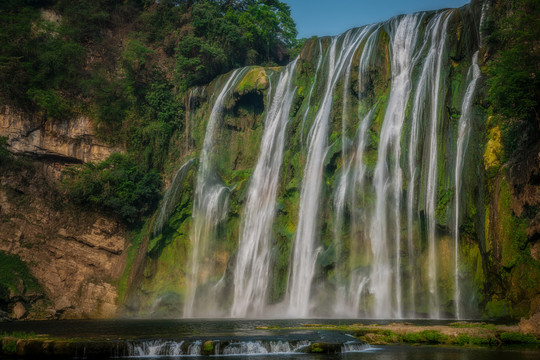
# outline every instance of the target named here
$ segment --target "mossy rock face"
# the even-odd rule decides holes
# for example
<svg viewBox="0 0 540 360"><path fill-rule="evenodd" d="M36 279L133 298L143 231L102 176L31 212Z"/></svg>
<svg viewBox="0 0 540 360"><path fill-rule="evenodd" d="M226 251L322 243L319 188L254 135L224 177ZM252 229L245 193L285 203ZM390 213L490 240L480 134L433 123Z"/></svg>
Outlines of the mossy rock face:
<svg viewBox="0 0 540 360"><path fill-rule="evenodd" d="M253 91L260 92L267 89L269 84L268 77L265 68L261 67L254 67L247 73L234 89L234 93L236 93L240 95L244 95L248 93Z"/></svg>
<svg viewBox="0 0 540 360"><path fill-rule="evenodd" d="M484 156L484 166L488 176L492 176L497 173L502 163L504 154L503 150L502 137L502 133L500 127L496 126L489 130L488 136L488 140L485 151Z"/></svg>
<svg viewBox="0 0 540 360"><path fill-rule="evenodd" d="M341 352L341 344L326 343L318 342L314 343L307 347L304 351L305 353L318 354L336 354Z"/></svg>
<svg viewBox="0 0 540 360"><path fill-rule="evenodd" d="M486 304L485 309L485 317L490 318L496 319L508 317L510 316L511 308L511 304L508 300L504 299L501 300L493 299Z"/></svg>
<svg viewBox="0 0 540 360"><path fill-rule="evenodd" d="M214 355L215 350L215 346L213 341L209 340L204 342L202 347L201 354L204 355L208 356L210 355Z"/></svg>
<svg viewBox="0 0 540 360"><path fill-rule="evenodd" d="M444 13L450 18L442 67L437 121L436 222L437 289L441 315L452 317L455 310L455 282L456 266L460 285L462 314L479 314L486 305L486 317L515 316L522 313L524 299L533 297L540 279L539 267L527 253L532 251L526 232L528 222L513 213L514 188L504 177L505 167L504 130L493 118L486 120L485 80L479 80L470 120L470 138L464 150L461 191L457 194L455 177L458 135L464 96L469 85L472 54L478 49L477 16L466 7ZM360 55L367 42L362 42L353 55L348 82L344 78L349 68L343 68L332 95L326 142L327 149L322 178L316 245L321 248L315 269L313 299L322 304L331 300L339 284L349 281L354 271L368 277L374 260L369 234L377 197L373 184L383 121L385 117L392 83L390 34L394 31L388 23L377 30L373 54L365 72L359 74ZM213 280L231 278L248 188L259 154L265 119L277 81L285 69L254 66L242 70L242 77L226 97L222 118L216 128L212 158L216 180L231 189L227 219L217 226L215 240L205 257L216 260L208 271L207 282L200 287L210 287ZM276 209L271 246L271 276L268 286L268 303L276 304L285 298L293 245L296 235L304 170L308 156L310 130L321 107L328 77L329 57L327 53L331 37L308 39L300 54L293 80L294 96L287 124L283 161L280 170ZM412 115L416 92L423 70L422 56L427 55L431 40L425 38L426 27L438 12L427 12L420 22L417 49L426 41L422 55L411 71L412 88L406 108L401 137L400 162L403 175L400 227L403 309L414 306L418 314L428 314L429 296L426 291L429 250L427 229L431 216L426 209L430 129L429 100L420 111L422 120L418 123L418 147L415 152L416 184L410 183L408 160L412 135ZM168 225L169 232L149 241L150 258L143 287L148 304L165 294L176 294L180 300L185 294L185 263L189 257L192 201L196 181L192 179ZM224 75L193 96L186 121L191 158L202 148L209 115L218 93L228 77ZM373 115L368 127L362 161L366 169L362 187L351 189L338 217L334 201L337 187L348 161L355 158L359 127L363 118L373 108ZM408 192L414 188L412 241L414 250L409 255L406 204ZM459 197L458 264L454 264L454 227L456 198ZM361 306L368 315L374 298L364 294ZM175 276L179 277L174 286L166 285ZM223 304L232 302L229 293ZM171 161L188 156L185 152Z"/></svg>

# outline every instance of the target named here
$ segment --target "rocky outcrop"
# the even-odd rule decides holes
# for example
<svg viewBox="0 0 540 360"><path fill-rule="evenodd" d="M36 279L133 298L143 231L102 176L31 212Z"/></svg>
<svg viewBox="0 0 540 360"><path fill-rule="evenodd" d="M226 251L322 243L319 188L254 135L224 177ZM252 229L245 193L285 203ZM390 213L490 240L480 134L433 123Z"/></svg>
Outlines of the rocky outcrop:
<svg viewBox="0 0 540 360"><path fill-rule="evenodd" d="M69 318L91 317L96 318L114 316L117 310L115 281L120 278L125 264L126 231L123 225L114 219L89 210L78 208L66 202L63 196L50 181L47 170L48 165L36 161L32 166L14 171L5 172L0 177L0 217L0 251L10 254L18 255L27 265L44 290L46 297L52 300L52 306L45 310L45 316ZM15 319L25 316L21 306L15 306L13 310Z"/></svg>
<svg viewBox="0 0 540 360"><path fill-rule="evenodd" d="M61 177L61 172L65 164L102 161L111 154L123 150L104 143L96 138L90 119L84 116L62 121L42 120L38 117L3 105L0 109L0 136L7 137L8 149L11 153L32 160L23 166L3 168L0 174L0 251L18 256L28 267L43 289L44 294L28 294L24 290L7 297L11 303L5 307L15 319L50 317L54 318L111 317L115 315L118 307L115 282L121 275L125 264L126 232L124 225L110 216L87 209L82 209L70 204L59 190L58 182Z"/></svg>
<svg viewBox="0 0 540 360"><path fill-rule="evenodd" d="M70 120L57 121L49 120L43 121L37 116L17 111L7 106L2 106L0 110L0 135L8 138L9 150L14 154L30 156L37 158L45 158L65 163L76 163L102 161L112 153L121 151L121 149L106 144L96 138L89 117L82 115Z"/></svg>

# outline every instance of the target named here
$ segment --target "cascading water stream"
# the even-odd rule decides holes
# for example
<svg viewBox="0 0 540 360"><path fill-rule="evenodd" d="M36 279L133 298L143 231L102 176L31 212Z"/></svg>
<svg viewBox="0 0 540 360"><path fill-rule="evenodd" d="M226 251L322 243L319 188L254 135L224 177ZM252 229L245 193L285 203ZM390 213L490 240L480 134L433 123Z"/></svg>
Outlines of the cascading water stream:
<svg viewBox="0 0 540 360"><path fill-rule="evenodd" d="M194 308L197 286L199 282L200 269L202 258L205 254L216 226L223 220L226 215L229 190L221 181L215 172L211 156L215 141L216 130L223 115L224 103L226 97L234 87L247 69L234 70L215 100L207 125L203 146L201 152L193 208L193 228L191 234L191 256L188 265L190 272L187 277L187 292L184 307L184 317L191 317L195 315Z"/></svg>
<svg viewBox="0 0 540 360"><path fill-rule="evenodd" d="M323 171L323 164L327 149L328 124L332 103L333 90L345 65L351 61L355 50L368 33L371 27L363 28L349 31L343 35L343 41L342 50L336 58L336 48L339 37L332 38L328 57L328 75L325 92L318 112L313 122L309 137L309 148L306 162L300 199L299 221L293 247L292 263L288 287L289 303L288 307L290 315L303 317L309 315L309 309L311 286L318 251L315 247L317 237L317 219L319 212L319 201Z"/></svg>
<svg viewBox="0 0 540 360"><path fill-rule="evenodd" d="M443 17L442 13L432 18L427 27L426 32L427 36L421 49L418 54L417 59L423 54L423 50L430 42L422 67L420 78L417 85L413 100L411 120L411 129L408 154L409 187L407 193L408 255L410 282L409 296L410 305L409 316L415 316L416 304L416 286L415 281L418 275L416 268L416 258L417 252L414 245L414 226L413 219L415 215L414 209L415 194L415 190L417 179L417 163L418 159L417 155L419 146L420 135L419 133L426 110L426 103L430 103L427 97L431 95L435 90L430 87L435 70L436 60L439 44L438 35Z"/></svg>
<svg viewBox="0 0 540 360"><path fill-rule="evenodd" d="M267 289L270 282L270 255L272 235L272 230L276 209L276 198L279 182L279 174L283 158L283 152L286 126L289 118L290 109L293 101L295 88L293 82L297 61L295 60L281 73L270 108L266 116L265 123L258 160L254 171L252 175L242 219L238 252L234 272L234 295L231 316L240 317L262 315L265 309Z"/></svg>
<svg viewBox="0 0 540 360"><path fill-rule="evenodd" d="M444 91L441 87L441 77L442 65L445 53L446 35L446 31L450 15L446 13L440 13L438 21L440 21L446 16L440 29L436 25L437 33L437 45L435 50L434 73L429 78L432 96L429 117L430 121L429 128L429 136L427 180L425 200L425 207L427 216L428 230L428 282L430 297L429 312L430 318L440 318L440 300L437 279L436 236L436 214L435 214L437 202L437 168L438 148L437 133L441 106L439 99Z"/></svg>
<svg viewBox="0 0 540 360"><path fill-rule="evenodd" d="M371 125L374 112L377 107L377 103L363 119L359 129L357 138L358 144L354 159L353 179L352 186L353 211L357 210L357 201L355 201L357 196L355 190L358 189L363 192L366 169L364 162L364 153L366 145L368 129ZM348 294L350 307L354 314L358 314L360 307L360 302L364 288L369 279L368 277L355 274L351 278L349 284L349 289ZM354 228L360 228L359 219L358 218L353 218ZM365 214L366 209L363 209L364 213L362 217L362 223L365 227L367 214ZM367 231L364 231L364 237L367 237ZM362 249L359 251L367 251L367 249ZM352 243L350 248L353 248Z"/></svg>
<svg viewBox="0 0 540 360"><path fill-rule="evenodd" d="M370 233L374 263L371 271L369 288L375 299L374 316L379 318L402 317L401 294L400 243L400 203L402 183L402 177L400 165L400 142L403 123L411 86L411 68L418 26L421 16L417 13L400 18L396 18L392 24L395 28L392 34L390 47L392 58L391 64L392 78L388 104L382 126L378 151L378 158L373 180L376 196L376 207L371 224ZM390 253L389 216L389 199L393 200L394 233L395 257L393 265ZM394 305L392 301L392 294L394 294Z"/></svg>
<svg viewBox="0 0 540 360"><path fill-rule="evenodd" d="M336 265L340 262L344 255L342 243L341 234L343 223L343 216L346 198L349 192L350 173L352 166L352 159L349 159L346 163L342 172L336 192L334 204L336 210L334 230L335 257ZM350 79L352 63L351 61L346 70L345 78L343 84L342 124L342 147L341 152L344 159L346 158L347 144L346 128L348 113L348 99L347 92L350 85ZM339 285L336 294L336 298L334 308L334 312L346 310L346 286L341 272L338 268L336 271L336 278Z"/></svg>
<svg viewBox="0 0 540 360"><path fill-rule="evenodd" d="M336 246L336 263L341 262L342 235L343 218L346 204L348 198L352 199L351 207L353 212L357 211L356 188L362 188L365 171L363 153L365 148L366 136L376 106L374 106L360 122L360 128L355 140L357 144L356 152L350 155L349 159L344 159L347 155L345 145L345 125L347 117L347 102L344 97L342 117L342 154L345 164L338 183L334 201L335 212L334 239ZM338 273L338 280L339 286L334 307L334 314L344 316L352 309L353 313L358 313L359 288L365 286L365 279L361 276L353 276L347 285ZM361 89L364 84L363 80L371 62L378 34L378 28L369 35L361 52L358 69L358 85ZM347 91L350 83L350 74L352 62L350 63L345 78L343 92ZM351 238L350 249L354 248L357 239ZM361 100L360 90L358 100ZM354 228L351 233L356 233Z"/></svg>
<svg viewBox="0 0 540 360"><path fill-rule="evenodd" d="M477 83L481 76L481 72L478 63L478 50L473 56L471 65L469 71L469 76L471 80L468 85L462 104L461 116L459 122L455 171L455 192L454 225L454 259L455 263L454 284L455 318L461 319L460 297L461 299L459 277L459 226L460 204L462 173L466 150L468 143L471 127L472 105Z"/></svg>

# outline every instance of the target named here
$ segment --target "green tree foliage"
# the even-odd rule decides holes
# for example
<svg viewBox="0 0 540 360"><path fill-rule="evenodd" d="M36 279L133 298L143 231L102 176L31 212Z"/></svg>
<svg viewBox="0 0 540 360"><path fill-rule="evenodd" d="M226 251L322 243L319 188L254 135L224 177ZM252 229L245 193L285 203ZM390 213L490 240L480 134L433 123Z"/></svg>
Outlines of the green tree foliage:
<svg viewBox="0 0 540 360"><path fill-rule="evenodd" d="M222 1L200 0L176 4L170 1L154 5L150 14L145 14L142 18L146 22L144 26L149 29L144 32L151 34L150 40L160 40L165 42L165 51L176 58L176 74L182 90L194 85L206 83L218 75L239 66L267 62L275 62L282 63L288 59L286 55L287 49L295 44L296 30L294 22L290 16L289 6L279 1L268 0ZM175 29L167 35L159 29ZM159 20L164 21L160 26L156 26ZM172 11L164 11L167 7ZM171 15L176 13L176 18Z"/></svg>
<svg viewBox="0 0 540 360"><path fill-rule="evenodd" d="M110 29L119 23L124 24L134 19L140 11L143 1L139 0L125 0L121 1L113 0L55 0L53 8L64 17L62 24L64 33L74 40L80 43L94 43L102 40L106 31Z"/></svg>
<svg viewBox="0 0 540 360"><path fill-rule="evenodd" d="M39 114L45 119L67 119L82 114L88 115L93 121L99 137L111 143L123 145L145 169L163 170L171 139L182 128L184 114L183 97L189 87L210 82L216 76L237 67L261 63L283 63L287 61L287 49L295 43L296 30L288 6L276 0L36 0L9 0L0 2L0 100L9 105ZM105 177L126 173L123 162L111 159L107 164L81 166L67 176L69 192L77 202L94 204L118 213L128 221L134 221L140 214L134 209L146 209L120 193Z"/></svg>
<svg viewBox="0 0 540 360"><path fill-rule="evenodd" d="M79 75L82 72L84 49L81 45L65 37L60 26L56 23L40 17L40 11L35 7L41 3L36 1L14 1L3 2L0 6L0 97L3 101L27 108L34 108L45 116L58 117L67 115L74 104L69 99L77 93Z"/></svg>
<svg viewBox="0 0 540 360"><path fill-rule="evenodd" d="M262 0L252 2L244 12L234 12L229 10L228 15L231 19L235 19L243 29L242 36L252 48L261 51L262 48L266 57L266 61L270 61L270 55L271 49L275 49L279 50L281 45L289 49L295 45L297 32L295 24L290 15L290 9L288 5L279 1L271 0Z"/></svg>
<svg viewBox="0 0 540 360"><path fill-rule="evenodd" d="M525 147L537 138L540 122L539 112L540 97L540 3L536 0L518 0L516 1L501 1L499 5L497 20L488 22L488 28L483 31L493 32L489 39L489 44L499 51L494 59L489 65L490 84L489 97L495 114L499 116L503 131L503 140L506 151L510 157L521 147Z"/></svg>
<svg viewBox="0 0 540 360"><path fill-rule="evenodd" d="M159 191L161 184L160 175L154 170L147 170L131 156L119 154L113 154L106 160L97 164L91 163L71 166L64 174L63 186L68 195L74 202L85 205L90 205L110 211L118 215L129 223L133 223L154 210L159 198Z"/></svg>

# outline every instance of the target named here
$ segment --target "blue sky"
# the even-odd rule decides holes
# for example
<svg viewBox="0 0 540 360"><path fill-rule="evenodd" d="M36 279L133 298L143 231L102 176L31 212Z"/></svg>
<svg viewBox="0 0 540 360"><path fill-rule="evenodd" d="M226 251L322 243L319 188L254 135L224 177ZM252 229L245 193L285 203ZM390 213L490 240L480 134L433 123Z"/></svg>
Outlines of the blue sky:
<svg viewBox="0 0 540 360"><path fill-rule="evenodd" d="M386 20L396 15L410 13L418 11L460 7L470 2L469 0L281 0L290 5L292 16L296 23L300 38L314 36L337 35L351 28Z"/></svg>

